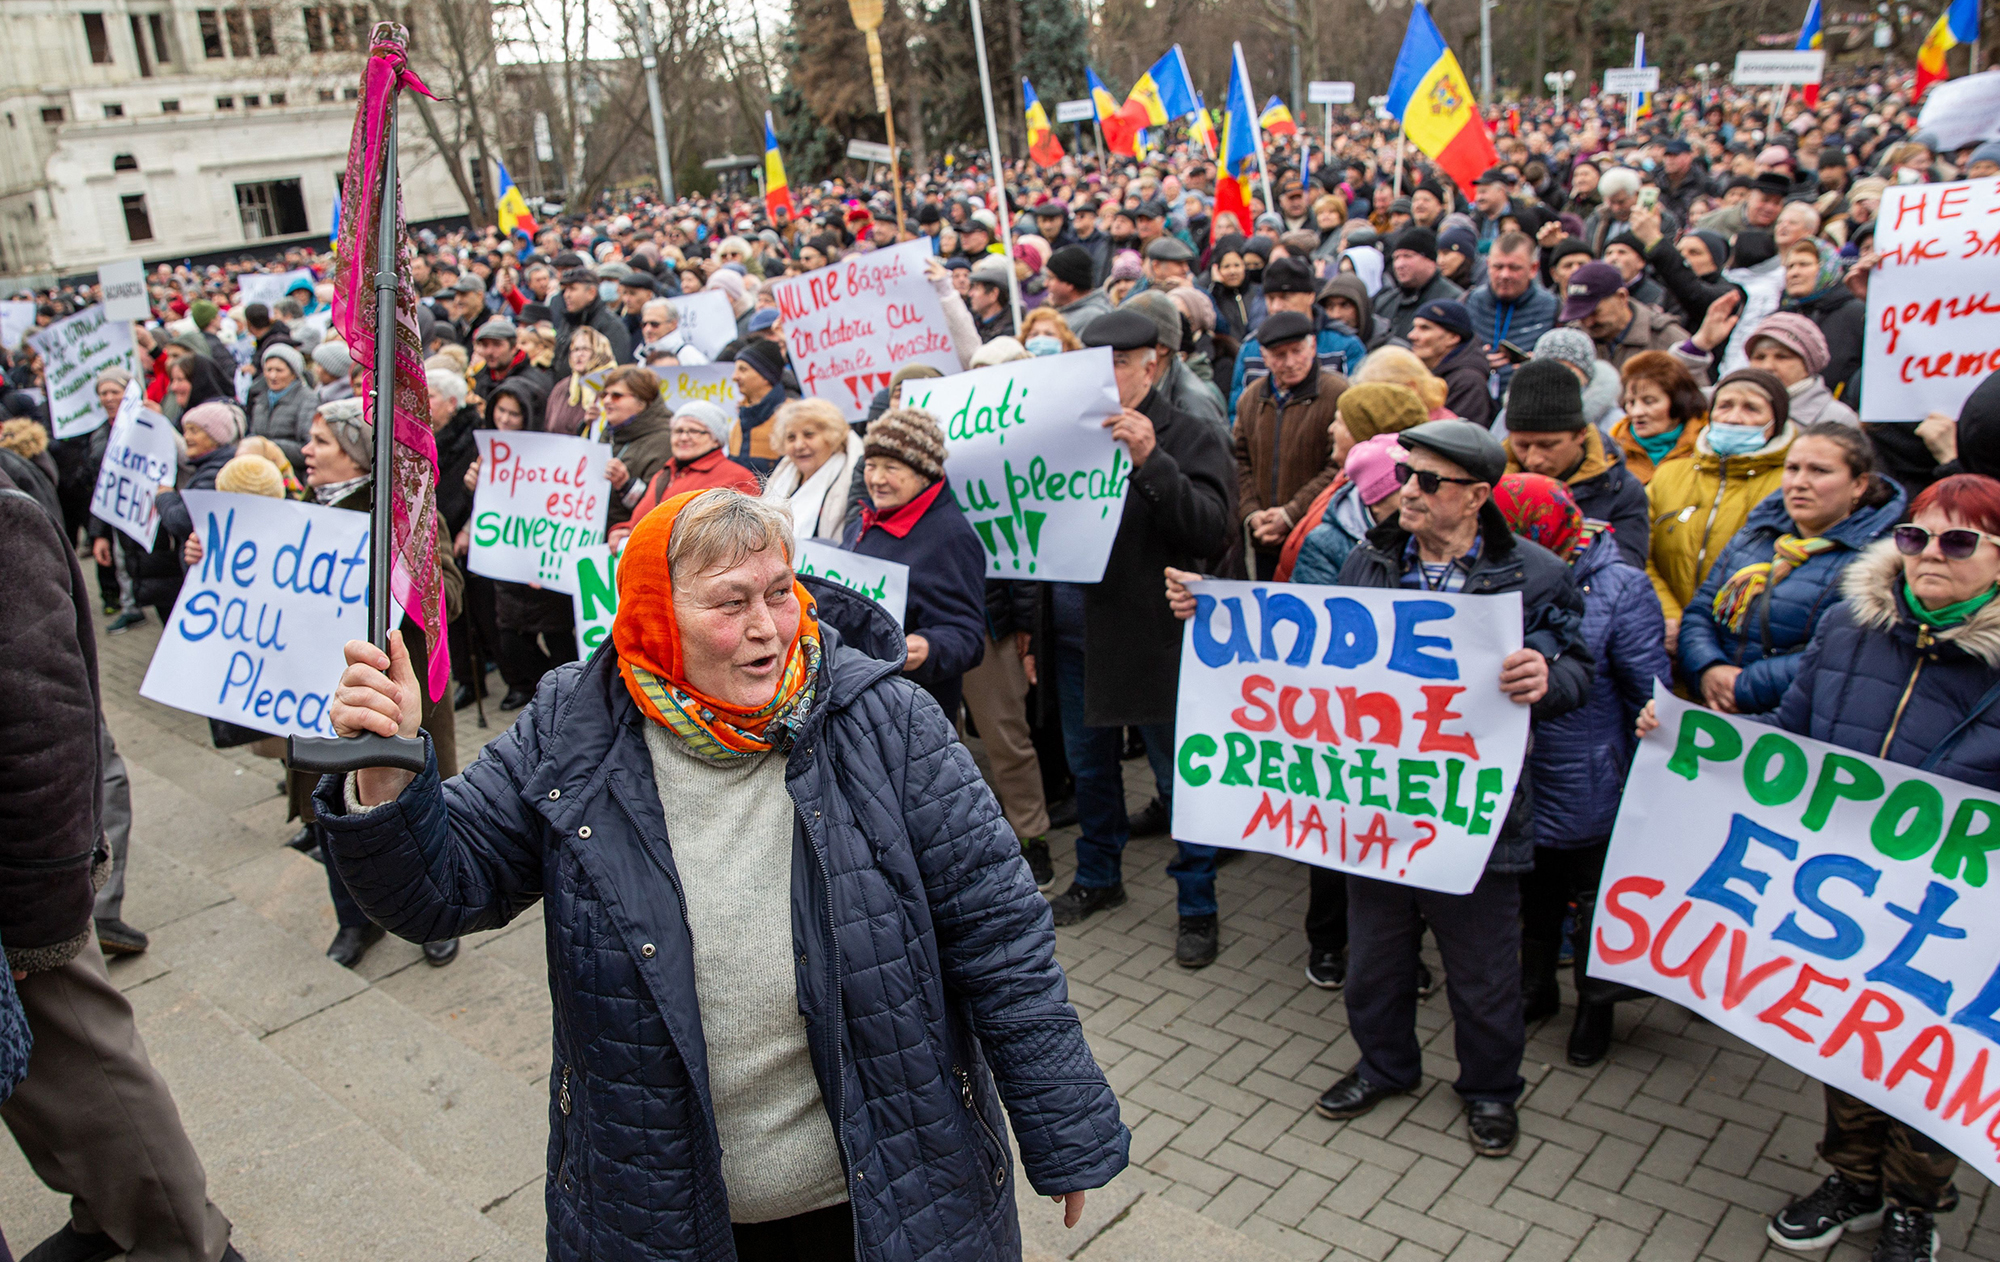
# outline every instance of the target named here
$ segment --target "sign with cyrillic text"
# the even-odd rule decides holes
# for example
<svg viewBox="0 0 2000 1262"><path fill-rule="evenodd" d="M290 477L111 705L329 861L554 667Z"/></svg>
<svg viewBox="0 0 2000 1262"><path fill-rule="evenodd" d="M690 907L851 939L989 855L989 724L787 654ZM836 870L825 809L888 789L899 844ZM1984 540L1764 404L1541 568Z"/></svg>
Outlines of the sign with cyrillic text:
<svg viewBox="0 0 2000 1262"><path fill-rule="evenodd" d="M97 272L101 300L110 319L116 321L144 321L152 316L147 292L143 259L134 257L105 264Z"/></svg>
<svg viewBox="0 0 2000 1262"><path fill-rule="evenodd" d="M989 578L1088 583L1100 582L1122 517L1132 466L1127 447L1111 438L1103 423L1121 412L1109 347L1012 362L941 378L906 381L902 404L928 411L945 430L949 486L986 548Z"/></svg>
<svg viewBox="0 0 2000 1262"><path fill-rule="evenodd" d="M91 514L123 532L148 551L152 550L160 518L154 502L160 487L173 488L178 470L178 450L172 426L164 416L148 407L136 380L128 384L109 435L91 501Z"/></svg>
<svg viewBox="0 0 2000 1262"><path fill-rule="evenodd" d="M1191 585L1198 606L1184 633L1178 691L1172 835L1182 841L1280 855L1324 868L1456 894L1472 891L1511 806L1527 745L1529 711L1499 690L1502 661L1522 645L1522 607L1518 592L1482 596L1340 587L1205 580Z"/></svg>
<svg viewBox="0 0 2000 1262"><path fill-rule="evenodd" d="M367 637L369 514L248 494L190 491L182 494L203 547L202 562L189 570L141 685L141 695L171 707L279 735L334 736L326 711L345 665L344 644Z"/></svg>
<svg viewBox="0 0 2000 1262"><path fill-rule="evenodd" d="M480 463L471 518L468 569L497 580L534 584L561 593L575 593L570 561L573 548L601 541L611 497L605 470L609 446L574 436L525 431L475 431Z"/></svg>
<svg viewBox="0 0 2000 1262"><path fill-rule="evenodd" d="M1989 908L1990 853L2000 848L2000 794L1691 705L1656 689L1659 727L1639 743L1606 860L1590 947L1589 974L1661 994L1797 1069L1896 1117L1954 1151L1988 1180L2000 1179L2000 932Z"/></svg>
<svg viewBox="0 0 2000 1262"><path fill-rule="evenodd" d="M2000 341L1993 336L2000 312L2000 179L1988 178L1942 184L1892 185L1884 192L1876 221L1878 264L1869 278L1863 364L1866 385L1861 412L1862 421L1919 421L1932 411L1956 418L1968 394L2000 367Z"/></svg>
<svg viewBox="0 0 2000 1262"><path fill-rule="evenodd" d="M94 388L95 377L107 368L116 367L138 374L131 323L109 320L102 304L96 304L75 315L53 323L27 339L44 360L48 409L54 436L59 439L90 433L109 420Z"/></svg>
<svg viewBox="0 0 2000 1262"><path fill-rule="evenodd" d="M852 254L827 267L770 283L784 324L786 343L799 384L806 395L831 400L850 421L864 418L874 396L900 367L922 364L952 375L961 370L939 299L925 273L925 262L934 251L929 237L881 250Z"/></svg>
<svg viewBox="0 0 2000 1262"><path fill-rule="evenodd" d="M839 584L868 597L884 607L899 627L904 626L909 582L909 567L902 563L851 552L823 542L804 540L795 545L794 568L797 574L815 576Z"/></svg>

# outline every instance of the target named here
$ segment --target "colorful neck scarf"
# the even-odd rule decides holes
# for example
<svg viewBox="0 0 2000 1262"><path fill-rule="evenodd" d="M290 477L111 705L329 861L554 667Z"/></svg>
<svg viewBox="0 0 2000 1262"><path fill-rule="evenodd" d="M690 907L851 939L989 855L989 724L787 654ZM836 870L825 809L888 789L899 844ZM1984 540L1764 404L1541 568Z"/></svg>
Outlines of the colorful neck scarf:
<svg viewBox="0 0 2000 1262"><path fill-rule="evenodd" d="M1758 596L1770 587L1774 587L1791 572L1815 555L1838 547L1837 541L1824 536L1804 539L1785 533L1775 541L1773 561L1746 566L1732 574L1715 597L1712 608L1715 619L1734 633L1740 633Z"/></svg>
<svg viewBox="0 0 2000 1262"><path fill-rule="evenodd" d="M1650 436L1639 434L1634 426L1630 431L1633 439L1641 448L1655 465L1659 464L1675 446L1685 430L1686 424L1684 420L1669 430Z"/></svg>
<svg viewBox="0 0 2000 1262"><path fill-rule="evenodd" d="M757 709L745 710L707 696L687 683L668 556L673 526L679 514L708 489L673 496L647 514L632 531L618 566L619 606L612 631L620 672L635 703L648 717L674 733L696 757L721 765L789 747L809 715L815 700L822 646L813 598L795 580L794 595L801 607L801 620L774 696Z"/></svg>
<svg viewBox="0 0 2000 1262"><path fill-rule="evenodd" d="M1494 488L1494 500L1512 533L1536 542L1567 561L1588 541L1584 516L1568 487L1553 478L1532 473L1516 473L1505 475Z"/></svg>
<svg viewBox="0 0 2000 1262"><path fill-rule="evenodd" d="M1905 578L1903 592L1906 605L1917 620L1934 630L1944 630L1963 624L2000 594L2000 585L1967 599L1934 610L1926 609L1920 602Z"/></svg>

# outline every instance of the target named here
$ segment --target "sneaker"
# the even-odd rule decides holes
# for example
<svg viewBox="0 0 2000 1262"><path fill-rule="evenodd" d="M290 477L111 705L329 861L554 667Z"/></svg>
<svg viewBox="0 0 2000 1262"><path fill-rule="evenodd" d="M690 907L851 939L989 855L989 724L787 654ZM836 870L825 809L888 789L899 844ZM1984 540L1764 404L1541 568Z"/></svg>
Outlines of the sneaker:
<svg viewBox="0 0 2000 1262"><path fill-rule="evenodd" d="M1800 1251L1818 1250L1835 1244L1847 1230L1868 1231L1882 1224L1886 1207L1880 1189L1857 1184L1836 1173L1827 1177L1817 1190L1781 1209L1767 1225L1767 1236L1780 1247Z"/></svg>
<svg viewBox="0 0 2000 1262"><path fill-rule="evenodd" d="M1309 953L1309 957L1305 972L1308 982L1315 987L1331 990L1339 990L1344 986L1347 968L1346 955L1341 951L1312 949Z"/></svg>
<svg viewBox="0 0 2000 1262"><path fill-rule="evenodd" d="M1212 914L1203 916L1180 916L1175 955L1176 963L1184 968L1197 969L1213 963L1219 951L1219 916Z"/></svg>
<svg viewBox="0 0 2000 1262"><path fill-rule="evenodd" d="M1029 866L1038 889L1045 892L1054 886L1055 875L1048 844L1044 837L1037 837L1021 842L1021 853Z"/></svg>
<svg viewBox="0 0 2000 1262"><path fill-rule="evenodd" d="M1417 976L1417 995L1420 1000L1429 998L1436 990L1439 984L1426 963L1419 961Z"/></svg>
<svg viewBox="0 0 2000 1262"><path fill-rule="evenodd" d="M1939 1250L1939 1238L1933 1214L1927 1210L1897 1206L1887 1210L1872 1256L1872 1262L1933 1262Z"/></svg>
<svg viewBox="0 0 2000 1262"><path fill-rule="evenodd" d="M1096 912L1121 906L1128 900L1121 884L1103 888L1090 888L1073 883L1067 892L1049 901L1055 926L1065 926L1077 924Z"/></svg>
<svg viewBox="0 0 2000 1262"><path fill-rule="evenodd" d="M134 609L119 613L107 627L107 634L121 634L133 627L144 624L146 620L144 611Z"/></svg>
<svg viewBox="0 0 2000 1262"><path fill-rule="evenodd" d="M1169 808L1156 796L1138 813L1129 818L1129 836L1134 839L1165 835L1171 826Z"/></svg>

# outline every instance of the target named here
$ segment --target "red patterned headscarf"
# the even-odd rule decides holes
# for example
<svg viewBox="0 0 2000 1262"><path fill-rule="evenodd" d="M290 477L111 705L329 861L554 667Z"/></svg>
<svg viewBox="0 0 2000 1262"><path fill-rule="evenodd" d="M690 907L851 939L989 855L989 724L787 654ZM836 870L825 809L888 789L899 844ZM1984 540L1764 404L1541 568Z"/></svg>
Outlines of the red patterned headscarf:
<svg viewBox="0 0 2000 1262"><path fill-rule="evenodd" d="M1566 485L1553 478L1533 473L1516 473L1505 475L1495 487L1494 499L1509 527L1517 535L1532 540L1567 561L1574 560L1573 554L1588 538L1584 516Z"/></svg>

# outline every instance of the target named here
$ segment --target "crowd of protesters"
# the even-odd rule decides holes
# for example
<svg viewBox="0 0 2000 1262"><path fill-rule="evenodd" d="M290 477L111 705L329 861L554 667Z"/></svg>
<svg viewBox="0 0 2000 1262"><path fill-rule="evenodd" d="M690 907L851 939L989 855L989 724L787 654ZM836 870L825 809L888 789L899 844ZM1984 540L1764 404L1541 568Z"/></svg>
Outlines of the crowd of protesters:
<svg viewBox="0 0 2000 1262"><path fill-rule="evenodd" d="M1275 137L1246 222L1215 214L1216 163L1182 140L1139 157L1008 168L1004 203L978 161L912 176L901 190L829 179L787 211L724 196L603 206L511 240L492 230L418 231L409 244L439 464L437 561L448 606L453 693L412 705L394 681L424 678L422 632L405 621L406 654L350 654L348 728L429 733L432 765L422 776L318 783L286 772L298 848L323 861L340 928L327 954L351 968L386 929L423 941L431 965L451 963L458 933L497 924L540 894L583 923L564 950L622 956L579 870L537 831L576 823L588 806L527 810L610 761L657 785L695 896L752 902L757 882L686 838L744 829L789 866L792 812L837 818L829 908L865 918L875 872L860 832L893 825L829 766L866 777L913 760L938 784L890 805L940 847L907 876L938 899L936 928L867 945L880 969L910 954L969 989L980 1021L1074 1029L1066 1005L1003 1001L987 944L1047 983L1049 932L1122 905L1127 840L1169 833L1180 631L1198 575L1522 597L1524 641L1495 683L1530 714L1533 750L1479 886L1458 896L1305 866L1304 982L1344 993L1359 1060L1317 1103L1327 1118L1354 1118L1420 1082L1416 1004L1446 989L1473 1151L1512 1152L1526 1032L1562 1009L1561 969L1575 970L1568 1060L1589 1067L1613 1053L1620 988L1584 973L1602 870L1628 767L1655 690L1994 789L2000 773L2000 376L1949 415L1862 426L1862 334L1876 212L1887 185L2000 173L2000 143L1941 153L1896 85L1874 78L1803 101L1663 93L1634 130L1618 102L1523 103L1492 115L1499 162L1459 189L1376 121L1342 121L1332 141ZM331 282L303 280L274 305L239 299L243 273L301 267L330 277L330 258L301 249L257 265L156 268L138 341L144 394L175 426L186 458L150 551L88 515L106 430L51 441L32 347L7 346L0 469L93 564L104 633L165 619L202 545L174 490L227 489L365 510L373 500L371 423L354 392L361 373L327 319ZM771 282L919 236L962 368L1109 347L1122 410L1108 425L1130 454L1131 486L1103 582L1067 585L986 580L983 546L959 509L939 419L903 403L904 368L857 424L800 390ZM579 434L609 445L609 537L717 558L638 580L685 623L620 621L615 644L579 665L568 597L465 569L478 429ZM633 1204L714 1191L839 1242L879 1240L899 1222L867 1186L923 1160L901 1130L865 1161L869 1122L814 1128L731 1112L721 1159ZM1772 1219L1773 1240L1806 1249L1879 1224L1882 1262L1931 1257L1955 1163L1938 1143L1829 1087L1825 1184ZM957 1081L984 1128L995 1084L1013 1110L1055 1110L1027 1162L1039 1190L1076 1201L1125 1160L1101 1078L1064 1087L1024 1032L986 1047L991 1073ZM904 628L821 586L803 620L777 551L814 539L911 567ZM655 369L704 362L671 301L701 291L728 301L737 416L702 401L667 407ZM735 575L778 615L770 648L699 674L686 601ZM551 1239L579 1257L620 1238L654 1251L700 1247L717 1227L696 1215L624 1228L586 1211L566 1167L551 1169ZM1226 948L1215 873L1237 852L1176 840L1177 964L1201 969ZM706 1009L723 976L697 937L686 1012L721 1084L732 1039L765 1035L816 1061L821 1028L720 1030ZM497 669L500 710L525 716L459 780L452 710L484 705ZM847 997L884 1015L852 1057L893 1056L911 1001L893 977ZM106 857L122 868L130 794L107 732L100 737ZM96 897L92 941L111 953L146 949L119 914L122 871ZM623 1103L692 1117L701 1103L639 1069ZM595 1010L625 982L579 964L562 993ZM992 796L970 795L954 731L984 743ZM1056 893L1052 831L1076 825L1074 881ZM1123 762L1146 758L1156 796L1128 813ZM37 293L43 325L92 300L86 288ZM282 755L268 734L213 723L214 741ZM588 1179L639 1180L632 1157L602 1150ZM630 812L590 815L604 833L631 823L631 854L651 843ZM94 383L108 419L131 378L114 369ZM1768 280L1777 308L1740 328L1748 293ZM781 950L764 979L790 995L791 956ZM727 912L688 905L688 922L726 930ZM815 739L803 764L756 756ZM782 880L770 932L789 942ZM882 688L899 673L936 704ZM5 938L44 930L2 916ZM1428 932L1444 975L1418 955Z"/></svg>

